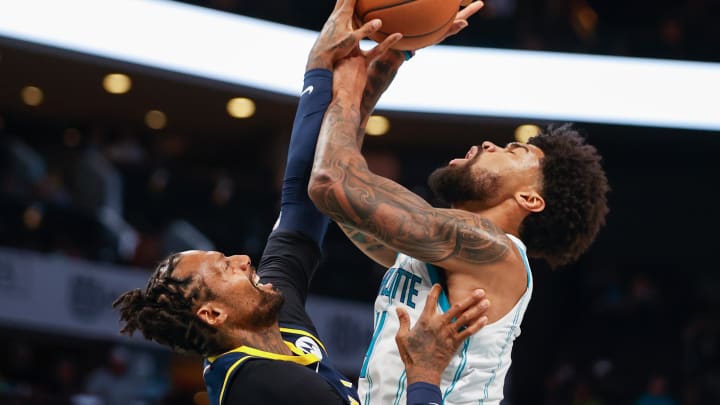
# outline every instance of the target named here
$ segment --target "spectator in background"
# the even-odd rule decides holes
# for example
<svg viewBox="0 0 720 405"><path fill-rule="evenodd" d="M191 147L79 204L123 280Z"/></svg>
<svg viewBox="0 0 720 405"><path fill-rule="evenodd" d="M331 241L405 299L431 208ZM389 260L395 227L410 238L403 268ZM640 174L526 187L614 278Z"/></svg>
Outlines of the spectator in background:
<svg viewBox="0 0 720 405"><path fill-rule="evenodd" d="M56 400L69 402L76 395L80 393L80 379L75 359L68 357L61 357L55 361L48 385L48 395Z"/></svg>
<svg viewBox="0 0 720 405"><path fill-rule="evenodd" d="M143 384L141 380L137 379L130 371L132 355L128 349L118 346L111 349L108 355L107 362L103 365L91 372L88 376L85 388L85 392L100 400L103 405L115 405L144 404L138 400L142 397Z"/></svg>
<svg viewBox="0 0 720 405"><path fill-rule="evenodd" d="M677 402L667 393L667 380L665 376L661 375L655 375L650 378L647 389L647 392L638 399L635 404L638 405L677 405Z"/></svg>

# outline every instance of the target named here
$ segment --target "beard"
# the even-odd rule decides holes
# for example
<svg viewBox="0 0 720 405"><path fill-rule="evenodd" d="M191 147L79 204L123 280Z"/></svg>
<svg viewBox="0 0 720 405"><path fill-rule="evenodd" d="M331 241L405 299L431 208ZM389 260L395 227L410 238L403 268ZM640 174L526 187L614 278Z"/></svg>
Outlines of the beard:
<svg viewBox="0 0 720 405"><path fill-rule="evenodd" d="M256 309L252 314L250 318L250 324L254 327L269 327L279 320L279 313L284 303L284 297L280 291L274 288L272 292L262 290L258 288L261 294L260 301Z"/></svg>
<svg viewBox="0 0 720 405"><path fill-rule="evenodd" d="M470 161L465 164L460 166L448 166L437 169L428 177L428 185L437 198L450 205L463 202L473 201L485 205L493 198L499 183L499 175L483 169L478 173L474 175L471 170L473 161Z"/></svg>

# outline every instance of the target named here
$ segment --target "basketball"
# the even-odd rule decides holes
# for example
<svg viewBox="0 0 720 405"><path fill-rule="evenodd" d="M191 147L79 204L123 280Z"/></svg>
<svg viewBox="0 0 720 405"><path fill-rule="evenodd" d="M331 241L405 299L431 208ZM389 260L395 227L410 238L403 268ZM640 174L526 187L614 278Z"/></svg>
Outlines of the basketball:
<svg viewBox="0 0 720 405"><path fill-rule="evenodd" d="M403 38L392 47L399 50L414 50L431 45L442 39L454 20L460 6L460 0L357 0L355 8L355 19L358 26L376 18L382 20L382 28L369 37L377 42L382 42L388 35L398 32L403 34Z"/></svg>

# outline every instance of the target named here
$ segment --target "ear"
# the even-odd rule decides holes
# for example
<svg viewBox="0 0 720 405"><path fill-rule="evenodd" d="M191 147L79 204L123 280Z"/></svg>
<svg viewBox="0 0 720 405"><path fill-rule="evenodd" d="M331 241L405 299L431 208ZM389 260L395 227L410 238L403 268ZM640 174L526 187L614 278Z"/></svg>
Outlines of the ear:
<svg viewBox="0 0 720 405"><path fill-rule="evenodd" d="M227 319L227 312L224 307L220 306L215 303L210 302L206 302L200 306L196 312L196 314L201 320L210 325L216 327L222 326Z"/></svg>
<svg viewBox="0 0 720 405"><path fill-rule="evenodd" d="M515 198L518 204L526 210L530 212L535 213L543 211L545 207L545 202L543 198L535 191L523 191L515 193Z"/></svg>

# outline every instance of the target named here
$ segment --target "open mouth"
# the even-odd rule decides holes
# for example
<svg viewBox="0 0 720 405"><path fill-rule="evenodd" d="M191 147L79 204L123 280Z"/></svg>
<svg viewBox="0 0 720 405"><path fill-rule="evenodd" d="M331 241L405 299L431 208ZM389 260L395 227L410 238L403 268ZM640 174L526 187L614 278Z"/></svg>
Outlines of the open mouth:
<svg viewBox="0 0 720 405"><path fill-rule="evenodd" d="M251 282L255 288L266 291L273 290L273 287L271 283L261 283L260 281L260 277L259 277L256 272L252 277Z"/></svg>

